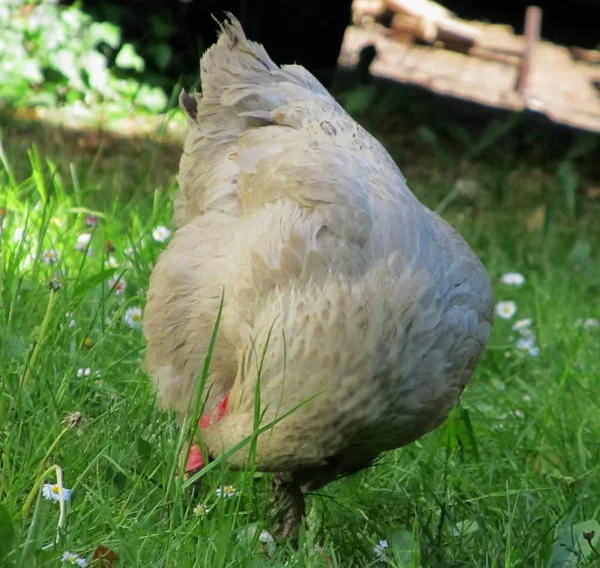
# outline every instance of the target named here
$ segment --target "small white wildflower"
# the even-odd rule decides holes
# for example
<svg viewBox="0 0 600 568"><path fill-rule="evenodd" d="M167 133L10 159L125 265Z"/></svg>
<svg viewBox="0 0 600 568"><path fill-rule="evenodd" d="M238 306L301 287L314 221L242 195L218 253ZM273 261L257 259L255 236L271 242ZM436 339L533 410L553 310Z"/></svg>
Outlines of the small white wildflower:
<svg viewBox="0 0 600 568"><path fill-rule="evenodd" d="M512 331L516 331L522 334L526 334L530 329L533 322L532 318L523 318L525 319L520 319L515 322L512 327Z"/></svg>
<svg viewBox="0 0 600 568"><path fill-rule="evenodd" d="M585 319L580 319L576 320L575 325L578 328L582 328L587 330L600 327L600 323L597 319L593 318L587 318Z"/></svg>
<svg viewBox="0 0 600 568"><path fill-rule="evenodd" d="M25 230L21 227L17 227L14 231L12 237L13 242L18 243L22 241L25 234Z"/></svg>
<svg viewBox="0 0 600 568"><path fill-rule="evenodd" d="M79 251L88 251L87 255L91 255L91 247L89 247L90 242L92 237L91 233L81 233L77 238L75 245L75 249Z"/></svg>
<svg viewBox="0 0 600 568"><path fill-rule="evenodd" d="M526 394L524 396L523 394L522 400L527 403L530 403L532 401L532 397L530 395Z"/></svg>
<svg viewBox="0 0 600 568"><path fill-rule="evenodd" d="M522 419L525 417L524 413L520 410L518 409L514 411L514 414L517 418Z"/></svg>
<svg viewBox="0 0 600 568"><path fill-rule="evenodd" d="M166 242L171 236L171 231L167 227L163 226L159 226L154 228L152 232L152 236L155 241L162 243Z"/></svg>
<svg viewBox="0 0 600 568"><path fill-rule="evenodd" d="M125 291L126 287L126 281L122 278L119 280L113 278L108 281L108 285L112 291L114 288L114 294L118 296L118 295L122 295Z"/></svg>
<svg viewBox="0 0 600 568"><path fill-rule="evenodd" d="M381 540L373 547L373 551L377 557L380 561L385 561L386 557L385 551L389 548L389 544L387 540Z"/></svg>
<svg viewBox="0 0 600 568"><path fill-rule="evenodd" d="M495 377L491 379L491 383L493 387L500 391L505 391L506 387L504 383L499 379Z"/></svg>
<svg viewBox="0 0 600 568"><path fill-rule="evenodd" d="M43 263L49 265L57 262L59 258L58 253L53 249L47 249L42 255L41 259Z"/></svg>
<svg viewBox="0 0 600 568"><path fill-rule="evenodd" d="M531 338L522 338L517 341L516 346L519 350L526 351L531 355L535 357L539 355L539 349Z"/></svg>
<svg viewBox="0 0 600 568"><path fill-rule="evenodd" d="M116 258L112 255L110 255L107 260L107 266L111 268L115 268L119 266L119 263Z"/></svg>
<svg viewBox="0 0 600 568"><path fill-rule="evenodd" d="M203 504L197 504L193 509L193 511L194 515L199 516L197 517L203 518L207 515L210 510L210 508Z"/></svg>
<svg viewBox="0 0 600 568"><path fill-rule="evenodd" d="M28 253L23 259L21 263L21 268L24 270L31 268L33 266L35 258L34 254L30 253Z"/></svg>
<svg viewBox="0 0 600 568"><path fill-rule="evenodd" d="M91 375L91 368L79 368L76 373L77 377L81 378L82 377L87 377Z"/></svg>
<svg viewBox="0 0 600 568"><path fill-rule="evenodd" d="M75 328L77 324L76 325L76 320L73 319L69 321L68 326L70 328Z"/></svg>
<svg viewBox="0 0 600 568"><path fill-rule="evenodd" d="M515 314L517 310L516 302L510 301L501 301L496 304L496 314L501 318L507 320L511 319Z"/></svg>
<svg viewBox="0 0 600 568"><path fill-rule="evenodd" d="M45 499L54 501L58 501L60 498L59 492L59 488L58 484L44 484L42 487L42 494ZM63 488L62 490L64 501L70 501L71 495L71 489Z"/></svg>
<svg viewBox="0 0 600 568"><path fill-rule="evenodd" d="M141 327L143 314L141 307L131 307L126 310L124 315L124 319L131 329L138 329Z"/></svg>
<svg viewBox="0 0 600 568"><path fill-rule="evenodd" d="M135 250L131 247L127 247L123 252L124 255L129 258L133 257L135 254Z"/></svg>
<svg viewBox="0 0 600 568"><path fill-rule="evenodd" d="M226 486L221 486L216 489L216 493L217 497L231 498L237 496L239 493L235 487L231 485L224 485Z"/></svg>
<svg viewBox="0 0 600 568"><path fill-rule="evenodd" d="M262 530L259 534L258 538L259 542L263 544L268 556L272 558L275 554L277 549L275 540L272 534L266 530ZM238 531L237 538L239 542L250 541L254 539L259 530L258 526L254 525Z"/></svg>
<svg viewBox="0 0 600 568"><path fill-rule="evenodd" d="M468 199L472 199L476 198L479 191L479 186L478 182L473 179L465 178L460 178L455 181L454 188L457 194Z"/></svg>
<svg viewBox="0 0 600 568"><path fill-rule="evenodd" d="M84 568L88 566L88 563L86 559L75 554L69 551L65 551L62 556L62 562L72 565L78 566Z"/></svg>
<svg viewBox="0 0 600 568"><path fill-rule="evenodd" d="M508 272L503 275L501 279L502 283L509 286L514 286L519 287L523 285L525 281L525 277L521 274L516 272Z"/></svg>

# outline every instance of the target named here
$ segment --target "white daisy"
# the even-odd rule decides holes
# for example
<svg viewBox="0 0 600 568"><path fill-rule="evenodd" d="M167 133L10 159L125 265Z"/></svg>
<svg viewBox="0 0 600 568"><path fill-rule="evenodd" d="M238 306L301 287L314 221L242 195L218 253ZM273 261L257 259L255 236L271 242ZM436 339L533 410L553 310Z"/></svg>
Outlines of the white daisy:
<svg viewBox="0 0 600 568"><path fill-rule="evenodd" d="M131 329L140 329L142 322L143 312L140 307L131 307L126 310L124 315L124 319Z"/></svg>
<svg viewBox="0 0 600 568"><path fill-rule="evenodd" d="M501 301L496 304L496 314L501 318L507 320L511 319L515 314L517 310L516 302L510 301Z"/></svg>
<svg viewBox="0 0 600 568"><path fill-rule="evenodd" d="M162 243L166 242L171 236L171 231L167 227L163 226L159 226L154 228L152 232L152 236L155 241Z"/></svg>
<svg viewBox="0 0 600 568"><path fill-rule="evenodd" d="M520 333L521 334L527 335L530 330L533 320L530 318L523 318L525 319L520 319L515 322L512 327L512 330Z"/></svg>
<svg viewBox="0 0 600 568"><path fill-rule="evenodd" d="M42 494L45 499L53 501L58 501L60 498L59 492L59 488L58 484L44 484L42 487ZM63 487L62 491L63 495L64 501L70 501L71 495L71 490Z"/></svg>
<svg viewBox="0 0 600 568"><path fill-rule="evenodd" d="M193 509L193 514L201 518L205 517L205 516L210 510L210 508L203 504L197 504Z"/></svg>
<svg viewBox="0 0 600 568"><path fill-rule="evenodd" d="M91 233L81 233L77 238L75 246L75 249L81 251L85 251L86 249L89 245L92 237Z"/></svg>
<svg viewBox="0 0 600 568"><path fill-rule="evenodd" d="M221 486L216 489L216 493L217 497L231 498L237 496L239 493L235 487L231 485L224 485L226 486Z"/></svg>
<svg viewBox="0 0 600 568"><path fill-rule="evenodd" d="M576 320L575 325L577 328L590 329L596 328L600 327L600 323L597 319L593 318L587 318L585 319L580 319Z"/></svg>
<svg viewBox="0 0 600 568"><path fill-rule="evenodd" d="M516 346L519 350L527 351L530 355L535 357L539 355L539 348L536 346L534 341L530 338L522 338L517 341Z"/></svg>
<svg viewBox="0 0 600 568"><path fill-rule="evenodd" d="M385 551L389 548L389 544L387 540L381 540L373 547L373 551L379 560L384 561L386 558Z"/></svg>
<svg viewBox="0 0 600 568"><path fill-rule="evenodd" d="M115 278L111 278L108 282L110 289L113 290L114 288L114 294L118 296L118 295L122 295L125 291L127 285L124 279L122 278L118 280Z"/></svg>
<svg viewBox="0 0 600 568"><path fill-rule="evenodd" d="M57 262L59 258L58 253L53 249L47 249L42 255L41 259L43 263L49 265Z"/></svg>
<svg viewBox="0 0 600 568"><path fill-rule="evenodd" d="M119 264L116 258L112 255L110 255L107 260L107 266L111 268L115 268L119 266Z"/></svg>
<svg viewBox="0 0 600 568"><path fill-rule="evenodd" d="M79 368L76 373L77 377L81 378L82 377L87 377L91 375L91 368Z"/></svg>
<svg viewBox="0 0 600 568"><path fill-rule="evenodd" d="M65 563L77 566L84 568L87 567L88 563L86 559L75 554L69 551L65 551L62 556L62 562Z"/></svg>
<svg viewBox="0 0 600 568"><path fill-rule="evenodd" d="M18 243L22 241L25 234L25 230L21 227L17 227L14 231L12 237L13 242Z"/></svg>
<svg viewBox="0 0 600 568"><path fill-rule="evenodd" d="M523 285L525 281L525 277L521 274L516 272L508 272L503 275L501 279L502 283L509 286L514 286L519 287Z"/></svg>

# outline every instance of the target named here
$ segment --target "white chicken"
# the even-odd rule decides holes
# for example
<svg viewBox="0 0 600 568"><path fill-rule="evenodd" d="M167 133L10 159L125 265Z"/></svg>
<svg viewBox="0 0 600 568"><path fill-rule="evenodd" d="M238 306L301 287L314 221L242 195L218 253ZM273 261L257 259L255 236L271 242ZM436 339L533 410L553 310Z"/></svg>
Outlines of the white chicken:
<svg viewBox="0 0 600 568"><path fill-rule="evenodd" d="M494 311L491 281L480 261L454 229L415 199L398 168L380 143L360 127L303 66L276 66L261 46L247 40L238 21L229 15L218 40L201 59L202 96L182 94L180 102L188 117L189 131L180 165L180 191L174 207L177 232L152 272L144 325L147 342L147 365L163 407L176 409L181 420L195 400L198 382L223 297L223 311L204 396L204 414L200 420L201 440L211 458L222 455L257 433L257 427L279 421L258 437L254 457L258 470L273 472L280 535L294 534L304 511L304 494L344 475L362 469L382 452L406 445L442 424L476 368L488 339ZM249 443L226 459L231 468L240 469L248 465ZM197 447L191 453L187 471L203 466Z"/></svg>

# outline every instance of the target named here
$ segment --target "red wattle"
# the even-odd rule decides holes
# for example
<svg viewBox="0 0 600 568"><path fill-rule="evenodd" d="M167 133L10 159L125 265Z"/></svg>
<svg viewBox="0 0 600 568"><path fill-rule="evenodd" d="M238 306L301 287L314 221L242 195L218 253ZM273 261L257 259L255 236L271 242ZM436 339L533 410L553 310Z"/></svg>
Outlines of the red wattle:
<svg viewBox="0 0 600 568"><path fill-rule="evenodd" d="M190 447L185 468L185 472L188 473L194 472L200 469L204 466L204 463L200 449L198 445L195 444Z"/></svg>

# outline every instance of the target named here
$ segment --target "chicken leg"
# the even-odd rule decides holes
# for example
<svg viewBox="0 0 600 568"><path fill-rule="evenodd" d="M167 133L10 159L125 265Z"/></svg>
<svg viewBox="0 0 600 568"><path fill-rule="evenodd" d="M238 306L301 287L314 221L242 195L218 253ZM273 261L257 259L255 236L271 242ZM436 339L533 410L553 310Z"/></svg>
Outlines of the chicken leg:
<svg viewBox="0 0 600 568"><path fill-rule="evenodd" d="M272 482L275 506L274 511L275 520L274 532L277 537L281 539L293 538L297 537L300 527L302 518L305 513L305 504L304 495L298 482L292 473L287 472L283 473L273 474Z"/></svg>

